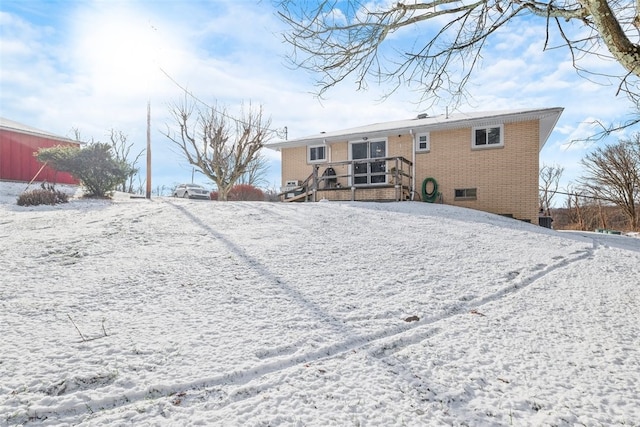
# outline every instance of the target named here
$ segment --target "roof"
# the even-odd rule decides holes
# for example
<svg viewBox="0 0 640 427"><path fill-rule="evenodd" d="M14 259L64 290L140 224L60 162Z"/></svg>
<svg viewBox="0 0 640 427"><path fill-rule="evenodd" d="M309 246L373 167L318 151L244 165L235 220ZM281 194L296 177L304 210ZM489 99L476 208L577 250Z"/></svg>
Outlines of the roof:
<svg viewBox="0 0 640 427"><path fill-rule="evenodd" d="M0 129L7 130L29 135L41 136L46 138L59 140L65 142L70 142L79 143L71 139L44 131L25 125L21 123L0 117Z"/></svg>
<svg viewBox="0 0 640 427"><path fill-rule="evenodd" d="M543 147L555 126L563 110L560 106L552 108L504 110L500 111L464 113L456 113L447 115L425 116L421 115L415 118L403 120L378 123L348 129L322 133L300 138L266 144L267 148L276 149L297 147L318 144L329 144L335 142L341 142L367 138L383 137L397 133L401 134L410 132L417 133L466 127L486 126L494 124L534 120L540 120L540 133L539 150Z"/></svg>

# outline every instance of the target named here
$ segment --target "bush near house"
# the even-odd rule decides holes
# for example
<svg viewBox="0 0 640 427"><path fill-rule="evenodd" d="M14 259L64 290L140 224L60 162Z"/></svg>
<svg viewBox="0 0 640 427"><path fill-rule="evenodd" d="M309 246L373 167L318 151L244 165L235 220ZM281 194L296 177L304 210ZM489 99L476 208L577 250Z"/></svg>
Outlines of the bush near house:
<svg viewBox="0 0 640 427"><path fill-rule="evenodd" d="M25 192L20 195L17 200L17 204L20 206L33 206L45 204L48 205L53 205L61 203L68 203L68 195L65 193L58 190L55 190L53 186L46 186L43 184L41 189L37 189Z"/></svg>
<svg viewBox="0 0 640 427"><path fill-rule="evenodd" d="M228 201L265 201L265 196L263 191L251 185L245 184L240 184L233 187L230 191L228 195ZM218 191L211 191L211 200L218 200Z"/></svg>

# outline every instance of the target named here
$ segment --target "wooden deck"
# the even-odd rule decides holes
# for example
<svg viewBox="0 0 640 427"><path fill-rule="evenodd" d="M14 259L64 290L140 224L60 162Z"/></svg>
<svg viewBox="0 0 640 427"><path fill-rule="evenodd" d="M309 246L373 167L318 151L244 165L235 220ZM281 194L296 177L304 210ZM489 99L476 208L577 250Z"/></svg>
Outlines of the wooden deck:
<svg viewBox="0 0 640 427"><path fill-rule="evenodd" d="M334 201L399 201L410 200L412 192L412 186L413 164L402 157L387 157L389 158L366 159L336 162L331 162L319 165L313 165L311 174L297 186L283 188L279 196L282 201L289 202L329 200ZM360 181L369 181L369 175L365 174L352 175L351 171L356 170L353 165L365 163L370 160L377 162L387 162L386 172L371 174L372 178L384 178L385 183L354 185L349 183ZM324 172L320 174L320 167ZM330 169L331 173L327 174Z"/></svg>
<svg viewBox="0 0 640 427"><path fill-rule="evenodd" d="M281 200L284 202L298 202L328 200L331 201L403 201L410 200L411 190L409 187L401 187L393 185L379 185L381 186L370 187L336 188L320 189L315 191L315 196L313 190L306 191L291 197L286 197L286 193L281 193Z"/></svg>

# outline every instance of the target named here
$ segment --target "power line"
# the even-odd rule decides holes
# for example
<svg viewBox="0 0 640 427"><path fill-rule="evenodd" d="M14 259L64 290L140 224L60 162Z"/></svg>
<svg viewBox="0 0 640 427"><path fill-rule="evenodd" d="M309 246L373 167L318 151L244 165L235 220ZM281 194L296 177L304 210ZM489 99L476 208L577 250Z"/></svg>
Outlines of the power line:
<svg viewBox="0 0 640 427"><path fill-rule="evenodd" d="M205 102L199 98L186 88L178 82L161 67L157 66L160 70L167 78L188 95L192 98L198 102L202 104L216 113L221 115L237 123L245 125L250 125L247 123L230 115L223 111L221 111ZM288 129L286 126L282 129L274 129L266 128L266 130L274 133L280 137L283 133L285 141L288 137Z"/></svg>
<svg viewBox="0 0 640 427"><path fill-rule="evenodd" d="M569 193L558 191L547 190L548 193L565 195L569 196L573 196L587 198L598 200L602 200L611 202L615 203L618 201L611 199L607 198L588 195L576 193ZM546 191L542 188L539 188L539 191Z"/></svg>

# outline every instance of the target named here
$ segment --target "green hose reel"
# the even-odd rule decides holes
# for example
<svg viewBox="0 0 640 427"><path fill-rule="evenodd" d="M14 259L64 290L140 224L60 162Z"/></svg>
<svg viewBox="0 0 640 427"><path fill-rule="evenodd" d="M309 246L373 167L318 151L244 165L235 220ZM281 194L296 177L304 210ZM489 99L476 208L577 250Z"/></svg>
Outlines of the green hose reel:
<svg viewBox="0 0 640 427"><path fill-rule="evenodd" d="M422 184L422 191L421 193L423 202L433 203L437 200L440 194L438 191L438 185L436 180L431 177L427 177L429 178L425 178ZM430 182L432 185L432 191L427 191Z"/></svg>

